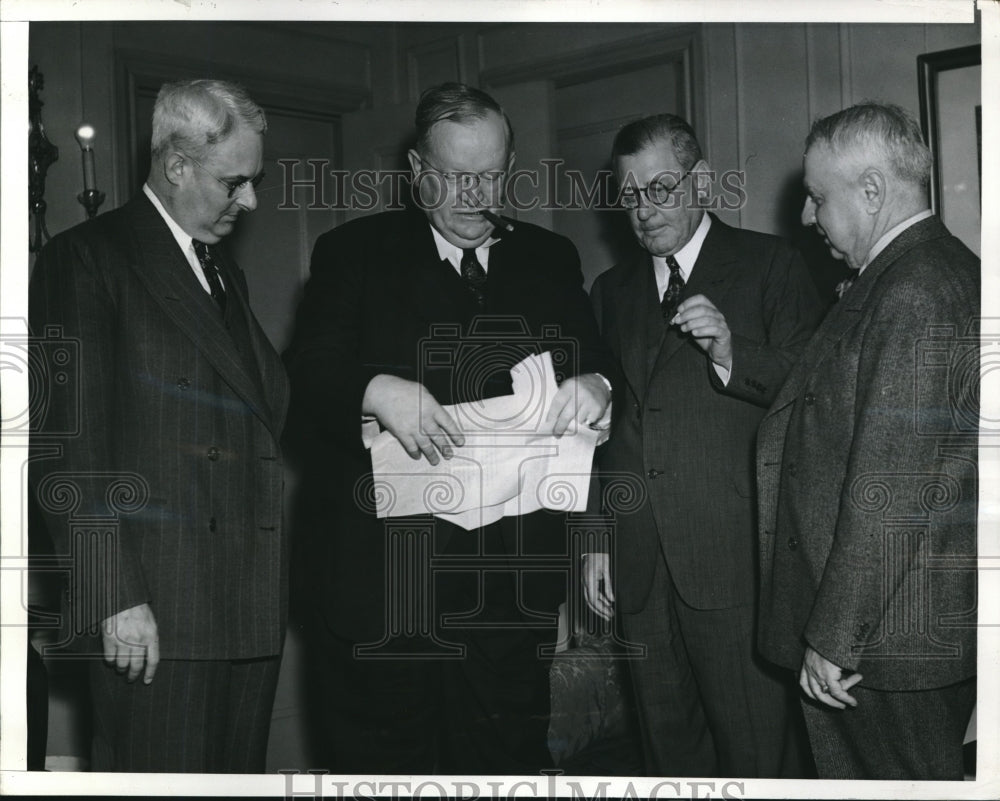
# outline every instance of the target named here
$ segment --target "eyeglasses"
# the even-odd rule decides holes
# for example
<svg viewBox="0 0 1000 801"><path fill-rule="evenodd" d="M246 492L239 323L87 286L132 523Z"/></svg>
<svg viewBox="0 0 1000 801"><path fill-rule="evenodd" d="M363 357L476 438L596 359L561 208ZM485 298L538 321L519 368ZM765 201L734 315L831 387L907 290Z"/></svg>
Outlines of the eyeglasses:
<svg viewBox="0 0 1000 801"><path fill-rule="evenodd" d="M451 189L460 188L466 190L477 189L482 184L491 188L496 186L502 182L506 174L506 170L489 170L481 172L461 171L446 171L437 167L424 157L418 155L422 165L426 165L430 170L440 175Z"/></svg>
<svg viewBox="0 0 1000 801"><path fill-rule="evenodd" d="M207 174L227 189L227 197L232 198L239 191L249 185L255 190L260 184L265 176L263 171L259 173L253 178L247 178L240 176L230 180L224 179L219 177L205 167L197 160L192 157L186 156Z"/></svg>
<svg viewBox="0 0 1000 801"><path fill-rule="evenodd" d="M656 177L645 187L630 188L621 192L620 201L622 207L629 210L635 210L640 204L640 195L645 195L650 204L658 206L665 206L681 184L694 171L694 165L669 187ZM670 171L665 170L662 174L671 174Z"/></svg>

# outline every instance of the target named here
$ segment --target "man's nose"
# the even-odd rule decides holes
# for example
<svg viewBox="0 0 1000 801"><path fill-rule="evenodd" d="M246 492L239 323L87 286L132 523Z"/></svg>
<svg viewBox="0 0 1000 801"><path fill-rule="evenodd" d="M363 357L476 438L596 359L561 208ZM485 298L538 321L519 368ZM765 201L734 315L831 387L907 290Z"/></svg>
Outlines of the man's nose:
<svg viewBox="0 0 1000 801"><path fill-rule="evenodd" d="M641 198L639 203L635 210L637 217L641 221L647 220L654 214L655 209L652 203L646 198Z"/></svg>
<svg viewBox="0 0 1000 801"><path fill-rule="evenodd" d="M482 183L477 177L471 179L465 178L459 186L459 195L462 203L472 207L477 208L489 205L486 199L486 195Z"/></svg>
<svg viewBox="0 0 1000 801"><path fill-rule="evenodd" d="M801 223L805 226L815 225L816 221L815 213L816 209L815 205L811 198L807 197L804 203L801 215Z"/></svg>
<svg viewBox="0 0 1000 801"><path fill-rule="evenodd" d="M255 210L257 206L257 198L256 191L251 183L247 182L244 186L237 190L236 197L237 205L243 210L249 212Z"/></svg>

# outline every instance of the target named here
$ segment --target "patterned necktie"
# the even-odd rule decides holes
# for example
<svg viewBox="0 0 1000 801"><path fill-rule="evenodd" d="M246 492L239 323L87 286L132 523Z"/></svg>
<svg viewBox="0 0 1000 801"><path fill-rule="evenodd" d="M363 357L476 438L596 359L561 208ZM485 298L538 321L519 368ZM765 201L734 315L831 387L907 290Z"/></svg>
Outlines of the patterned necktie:
<svg viewBox="0 0 1000 801"><path fill-rule="evenodd" d="M195 252L209 286L211 296L223 312L226 308L226 294L223 287L218 266L211 253L208 245L193 239L193 244Z"/></svg>
<svg viewBox="0 0 1000 801"><path fill-rule="evenodd" d="M485 270L478 260L474 248L463 249L463 255L460 265L462 277L470 293L480 308L484 308L486 299L485 292L485 287L487 276Z"/></svg>
<svg viewBox="0 0 1000 801"><path fill-rule="evenodd" d="M681 274L679 265L672 255L667 255L666 264L669 269L669 280L660 304L664 321L670 321L676 313L685 282Z"/></svg>

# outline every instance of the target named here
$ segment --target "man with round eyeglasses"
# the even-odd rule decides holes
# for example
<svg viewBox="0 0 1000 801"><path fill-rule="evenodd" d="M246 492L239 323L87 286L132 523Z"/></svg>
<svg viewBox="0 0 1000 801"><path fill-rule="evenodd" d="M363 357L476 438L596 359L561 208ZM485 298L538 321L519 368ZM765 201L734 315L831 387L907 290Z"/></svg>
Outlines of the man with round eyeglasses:
<svg viewBox="0 0 1000 801"><path fill-rule="evenodd" d="M584 594L595 613L619 619L626 639L647 648L644 658L629 661L648 772L652 775L780 777L802 775L805 763L792 724L793 701L786 687L754 653L757 577L753 457L756 426L822 313L816 290L799 255L777 237L731 228L705 209L711 174L693 131L682 118L664 113L628 124L616 134L611 161L620 187L621 202L641 250L596 279L591 295L603 336L620 363L625 377L616 393L612 437L597 456L602 476L631 475L644 486L643 502L616 512L614 554L592 553L584 556Z"/></svg>
<svg viewBox="0 0 1000 801"><path fill-rule="evenodd" d="M79 356L73 393L40 386L31 406L44 411L33 418L31 488L59 554L72 563L67 590L66 645L87 655L93 711L92 771L263 773L285 629L287 584L283 519L283 468L279 445L289 392L282 363L249 308L245 275L220 246L241 215L255 210L263 160L264 112L240 86L211 79L164 84L153 107L152 166L143 189L126 204L55 237L40 255L30 282L30 320L36 336L75 343Z"/></svg>

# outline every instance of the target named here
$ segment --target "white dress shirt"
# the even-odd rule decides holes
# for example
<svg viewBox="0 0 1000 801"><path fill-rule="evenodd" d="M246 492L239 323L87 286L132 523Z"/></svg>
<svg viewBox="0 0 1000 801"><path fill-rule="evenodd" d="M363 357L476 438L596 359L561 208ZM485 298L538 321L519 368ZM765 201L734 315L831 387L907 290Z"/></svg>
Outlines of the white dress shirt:
<svg viewBox="0 0 1000 801"><path fill-rule="evenodd" d="M211 290L203 270L195 252L193 244L193 238L180 227L163 206L159 199L147 184L143 184L143 191L150 200L167 225L185 256L195 276L205 291L211 296ZM219 279L225 290L225 285L220 274Z"/></svg>
<svg viewBox="0 0 1000 801"><path fill-rule="evenodd" d="M439 256L443 260L449 261L460 276L461 274L461 261L463 257L463 249L449 242L439 233L437 229L431 226L432 231ZM484 271L488 273L489 248L499 240L495 238L491 238L475 248L477 258Z"/></svg>

